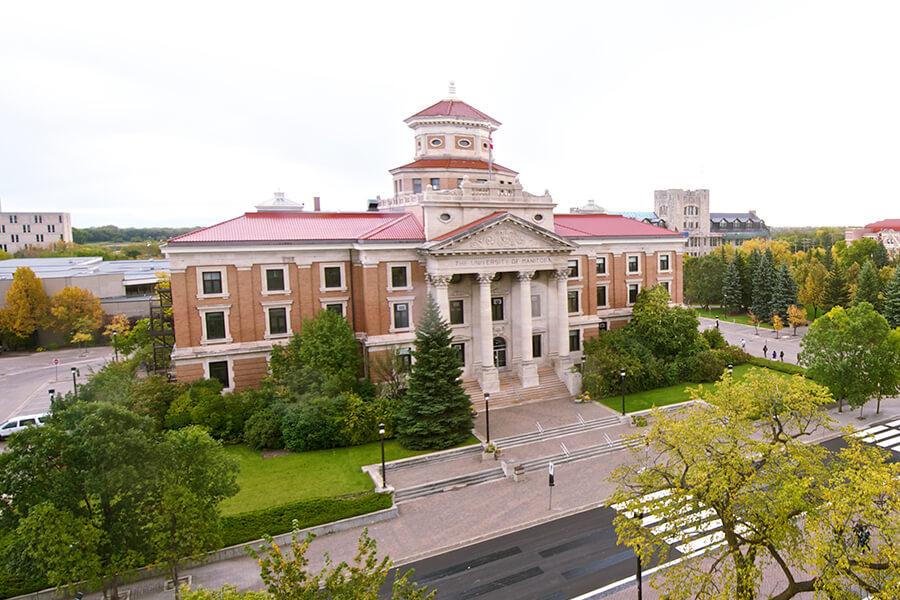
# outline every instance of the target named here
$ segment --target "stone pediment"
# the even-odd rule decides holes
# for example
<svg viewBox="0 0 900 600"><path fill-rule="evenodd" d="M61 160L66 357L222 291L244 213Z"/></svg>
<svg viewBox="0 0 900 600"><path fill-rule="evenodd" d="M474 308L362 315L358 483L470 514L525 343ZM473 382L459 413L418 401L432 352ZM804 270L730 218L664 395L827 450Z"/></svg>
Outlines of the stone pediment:
<svg viewBox="0 0 900 600"><path fill-rule="evenodd" d="M569 253L574 249L574 245L556 234L510 214L505 214L465 229L447 239L433 242L429 245L428 250L430 254L466 254L499 253Z"/></svg>

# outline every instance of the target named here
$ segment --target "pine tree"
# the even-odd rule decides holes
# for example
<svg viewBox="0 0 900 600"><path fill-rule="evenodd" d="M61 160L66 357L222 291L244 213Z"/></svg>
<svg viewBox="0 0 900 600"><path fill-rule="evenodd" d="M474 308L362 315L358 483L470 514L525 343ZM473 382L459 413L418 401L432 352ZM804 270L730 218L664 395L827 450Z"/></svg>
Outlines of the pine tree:
<svg viewBox="0 0 900 600"><path fill-rule="evenodd" d="M883 313L889 324L893 328L900 327L900 266L895 268L893 277L887 286L883 308Z"/></svg>
<svg viewBox="0 0 900 600"><path fill-rule="evenodd" d="M725 274L722 293L723 299L723 305L727 313L740 313L743 307L743 303L739 257L741 255L736 254L734 259L728 265Z"/></svg>
<svg viewBox="0 0 900 600"><path fill-rule="evenodd" d="M398 438L404 447L412 449L444 449L463 442L470 434L473 424L471 402L462 387L460 377L462 370L456 351L451 347L451 331L447 323L442 318L434 298L430 296L421 321L416 329L416 346L406 394L399 404L396 417Z"/></svg>
<svg viewBox="0 0 900 600"><path fill-rule="evenodd" d="M889 265L890 259L885 246L884 246L883 242L879 241L873 253L872 260L874 261L875 267L880 268Z"/></svg>
<svg viewBox="0 0 900 600"><path fill-rule="evenodd" d="M771 252L767 251L760 258L753 281L753 300L751 308L752 312L758 316L761 321L770 321L773 313L773 308L772 304L776 283L776 273Z"/></svg>
<svg viewBox="0 0 900 600"><path fill-rule="evenodd" d="M781 271L781 275L787 295L788 305L794 305L798 303L798 285L791 272L788 268L786 264L783 264Z"/></svg>
<svg viewBox="0 0 900 600"><path fill-rule="evenodd" d="M771 308L773 316L778 315L783 321L787 319L787 315L788 307L796 302L796 291L793 285L793 280L786 266L782 265L781 269L776 272L771 301Z"/></svg>
<svg viewBox="0 0 900 600"><path fill-rule="evenodd" d="M742 284L742 301L745 309L749 310L753 307L754 289L754 282L758 266L761 259L761 253L755 248L745 260L742 256L742 276L741 280Z"/></svg>
<svg viewBox="0 0 900 600"><path fill-rule="evenodd" d="M833 261L833 266L826 280L824 299L825 308L830 309L836 306L848 307L850 297L849 288L843 268L838 261Z"/></svg>
<svg viewBox="0 0 900 600"><path fill-rule="evenodd" d="M879 310L880 301L878 296L880 292L881 284L877 269L872 261L867 260L864 264L859 273L856 293L854 299L854 305L863 302L867 302L873 306L876 310Z"/></svg>

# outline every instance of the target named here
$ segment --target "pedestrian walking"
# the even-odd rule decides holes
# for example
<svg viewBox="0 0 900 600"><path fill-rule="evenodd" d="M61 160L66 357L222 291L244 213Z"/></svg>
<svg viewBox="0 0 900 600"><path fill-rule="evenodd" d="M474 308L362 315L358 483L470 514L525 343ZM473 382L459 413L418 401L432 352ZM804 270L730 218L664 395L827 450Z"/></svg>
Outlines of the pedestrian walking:
<svg viewBox="0 0 900 600"><path fill-rule="evenodd" d="M715 326L718 331L719 328L719 320L720 319L716 318Z"/></svg>
<svg viewBox="0 0 900 600"><path fill-rule="evenodd" d="M773 361L777 359L777 355L775 350L773 348L772 355L772 359Z"/></svg>
<svg viewBox="0 0 900 600"><path fill-rule="evenodd" d="M767 344L764 344L763 351L763 358L767 358L768 354L768 349Z"/></svg>
<svg viewBox="0 0 900 600"><path fill-rule="evenodd" d="M780 351L780 361L783 362L784 362L784 350Z"/></svg>
<svg viewBox="0 0 900 600"><path fill-rule="evenodd" d="M741 338L740 342L740 346L742 351L745 351L746 346L746 342L744 338Z"/></svg>

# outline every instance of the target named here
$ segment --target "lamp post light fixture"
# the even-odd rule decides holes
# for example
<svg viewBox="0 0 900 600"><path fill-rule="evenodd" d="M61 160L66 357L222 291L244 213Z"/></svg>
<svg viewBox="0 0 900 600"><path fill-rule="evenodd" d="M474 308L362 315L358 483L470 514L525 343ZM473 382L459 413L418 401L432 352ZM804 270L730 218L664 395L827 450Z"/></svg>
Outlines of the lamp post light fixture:
<svg viewBox="0 0 900 600"><path fill-rule="evenodd" d="M636 573L637 595L637 600L642 600L642 566L639 552L640 548L638 547L635 552L636 558ZM644 513L637 513L635 516L641 524L644 517Z"/></svg>
<svg viewBox="0 0 900 600"><path fill-rule="evenodd" d="M73 384L73 392L76 397L78 393L77 386L77 379L78 369L74 366L70 368Z"/></svg>
<svg viewBox="0 0 900 600"><path fill-rule="evenodd" d="M382 484L382 488L387 488L386 479L385 452L384 445L385 427L384 423L380 423L378 432L380 437L381 447L381 468Z"/></svg>
<svg viewBox="0 0 900 600"><path fill-rule="evenodd" d="M51 406L55 398L55 389L49 387L48 392L48 393L51 404Z"/></svg>
<svg viewBox="0 0 900 600"><path fill-rule="evenodd" d="M626 373L625 369L620 369L620 377L622 400L622 404L621 413L624 417L626 413L625 406L625 381Z"/></svg>
<svg viewBox="0 0 900 600"><path fill-rule="evenodd" d="M728 364L728 372L730 376L732 376L734 372L734 368L733 364Z"/></svg>
<svg viewBox="0 0 900 600"><path fill-rule="evenodd" d="M485 413L486 429L486 435L487 443L490 444L490 427L489 412L489 408L490 392L484 392Z"/></svg>
<svg viewBox="0 0 900 600"><path fill-rule="evenodd" d="M113 331L112 336L112 343L114 347L115 357L115 362L118 362L118 358L117 339L117 333Z"/></svg>

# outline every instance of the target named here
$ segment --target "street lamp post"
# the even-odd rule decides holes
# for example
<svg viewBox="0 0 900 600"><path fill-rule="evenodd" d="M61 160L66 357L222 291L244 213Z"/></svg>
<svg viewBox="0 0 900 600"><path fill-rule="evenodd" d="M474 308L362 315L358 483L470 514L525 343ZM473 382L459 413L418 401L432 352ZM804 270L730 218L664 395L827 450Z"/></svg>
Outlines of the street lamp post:
<svg viewBox="0 0 900 600"><path fill-rule="evenodd" d="M114 348L115 358L115 362L118 362L118 358L117 339L117 333L113 331L112 336L112 341Z"/></svg>
<svg viewBox="0 0 900 600"><path fill-rule="evenodd" d="M48 392L49 398L50 400L51 406L51 408L55 398L55 389L49 387Z"/></svg>
<svg viewBox="0 0 900 600"><path fill-rule="evenodd" d="M71 373L73 382L73 388L74 396L78 397L77 396L78 392L77 387L77 368L73 366L73 367L70 368Z"/></svg>
<svg viewBox="0 0 900 600"><path fill-rule="evenodd" d="M728 372L730 376L733 375L734 369L733 364L728 364Z"/></svg>
<svg viewBox="0 0 900 600"><path fill-rule="evenodd" d="M635 552L636 556L636 572L637 594L637 599L642 600L642 567L641 560L639 552L640 548L638 547ZM638 513L635 515L641 524L644 516L643 513Z"/></svg>
<svg viewBox="0 0 900 600"><path fill-rule="evenodd" d="M489 408L490 392L484 392L485 413L486 429L486 435L487 443L490 444L490 427L489 412Z"/></svg>
<svg viewBox="0 0 900 600"><path fill-rule="evenodd" d="M381 466L382 484L382 488L387 488L386 479L385 454L384 444L385 428L384 423L379 423L379 433L381 445Z"/></svg>
<svg viewBox="0 0 900 600"><path fill-rule="evenodd" d="M622 406L621 411L623 417L626 413L625 406L625 382L626 372L623 368L620 371L620 377L622 400Z"/></svg>

